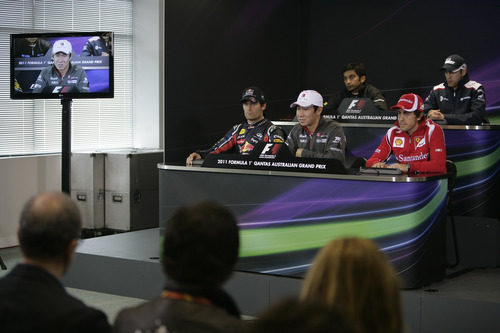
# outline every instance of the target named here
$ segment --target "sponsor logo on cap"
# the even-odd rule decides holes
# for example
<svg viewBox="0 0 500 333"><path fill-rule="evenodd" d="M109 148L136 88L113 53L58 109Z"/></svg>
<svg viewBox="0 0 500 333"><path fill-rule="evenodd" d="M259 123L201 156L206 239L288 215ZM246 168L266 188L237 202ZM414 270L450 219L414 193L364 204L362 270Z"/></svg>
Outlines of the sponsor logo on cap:
<svg viewBox="0 0 500 333"><path fill-rule="evenodd" d="M448 58L445 60L445 64L448 64L455 65L455 61L452 60L452 58Z"/></svg>

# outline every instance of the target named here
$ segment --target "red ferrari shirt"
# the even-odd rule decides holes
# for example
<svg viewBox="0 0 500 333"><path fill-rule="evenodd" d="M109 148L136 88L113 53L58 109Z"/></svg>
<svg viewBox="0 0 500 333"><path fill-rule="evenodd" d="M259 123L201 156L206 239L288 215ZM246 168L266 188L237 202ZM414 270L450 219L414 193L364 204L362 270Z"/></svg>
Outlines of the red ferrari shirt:
<svg viewBox="0 0 500 333"><path fill-rule="evenodd" d="M394 155L399 163L404 164L409 164L411 173L435 172L446 173L446 155L444 135L443 131L440 126L436 124L431 120L427 119L419 124L418 128L411 136L399 128L398 121L394 126L389 129L381 143L367 162L365 166L369 167L378 162L386 162L392 154Z"/></svg>

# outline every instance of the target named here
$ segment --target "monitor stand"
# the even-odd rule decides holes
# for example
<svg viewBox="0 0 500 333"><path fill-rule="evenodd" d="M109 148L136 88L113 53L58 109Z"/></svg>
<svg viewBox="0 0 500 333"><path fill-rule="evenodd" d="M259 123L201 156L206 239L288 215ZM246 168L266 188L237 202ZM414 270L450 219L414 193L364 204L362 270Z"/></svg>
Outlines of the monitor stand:
<svg viewBox="0 0 500 333"><path fill-rule="evenodd" d="M61 98L62 112L62 139L61 162L61 169L62 173L61 186L61 190L69 195L71 190L71 107L72 99Z"/></svg>

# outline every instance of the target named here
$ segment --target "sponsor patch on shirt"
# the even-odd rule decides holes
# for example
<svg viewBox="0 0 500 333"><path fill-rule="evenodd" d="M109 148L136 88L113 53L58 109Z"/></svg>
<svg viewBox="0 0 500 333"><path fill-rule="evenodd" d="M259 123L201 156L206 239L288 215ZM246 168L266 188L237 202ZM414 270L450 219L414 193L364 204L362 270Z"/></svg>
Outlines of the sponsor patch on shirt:
<svg viewBox="0 0 500 333"><path fill-rule="evenodd" d="M242 147L241 152L247 152L253 150L254 146L248 142L245 142L244 146Z"/></svg>
<svg viewBox="0 0 500 333"><path fill-rule="evenodd" d="M421 147L425 145L425 137L417 137L416 140L416 148L417 148Z"/></svg>
<svg viewBox="0 0 500 333"><path fill-rule="evenodd" d="M239 135L241 135L245 133L247 131L243 128L242 128L239 133Z"/></svg>
<svg viewBox="0 0 500 333"><path fill-rule="evenodd" d="M405 138L403 137L395 137L393 141L393 147L403 148L405 143Z"/></svg>

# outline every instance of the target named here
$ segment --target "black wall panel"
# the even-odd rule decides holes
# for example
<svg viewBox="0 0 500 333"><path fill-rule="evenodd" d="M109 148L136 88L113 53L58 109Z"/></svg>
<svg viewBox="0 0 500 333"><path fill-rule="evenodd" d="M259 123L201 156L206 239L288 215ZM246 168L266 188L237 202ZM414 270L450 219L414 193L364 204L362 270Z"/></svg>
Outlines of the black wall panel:
<svg viewBox="0 0 500 333"><path fill-rule="evenodd" d="M184 160L188 153L200 148L206 148L225 133L234 124L244 120L240 99L242 91L248 86L256 85L262 88L266 94L269 102L266 117L273 119L284 118L290 116L288 94L298 92L305 62L301 56L303 51L300 16L303 12L299 1L271 0L238 1L224 0L175 0L165 2L165 141L166 161L175 162Z"/></svg>
<svg viewBox="0 0 500 333"><path fill-rule="evenodd" d="M340 70L348 61L362 61L367 66L368 81L384 91L390 105L395 103L401 94L412 91L420 94L425 98L432 86L444 80L439 68L447 55L457 52L466 58L471 78L482 83L486 89L488 110L500 109L500 30L497 26L500 15L500 0L411 0L407 1L329 0L167 0L165 6L165 154L167 163L181 163L192 150L207 147L220 137L234 124L243 120L243 114L239 99L242 90L249 85L261 86L269 99L267 117L273 120L293 117L288 106L302 89L316 89L326 96L343 87Z"/></svg>

